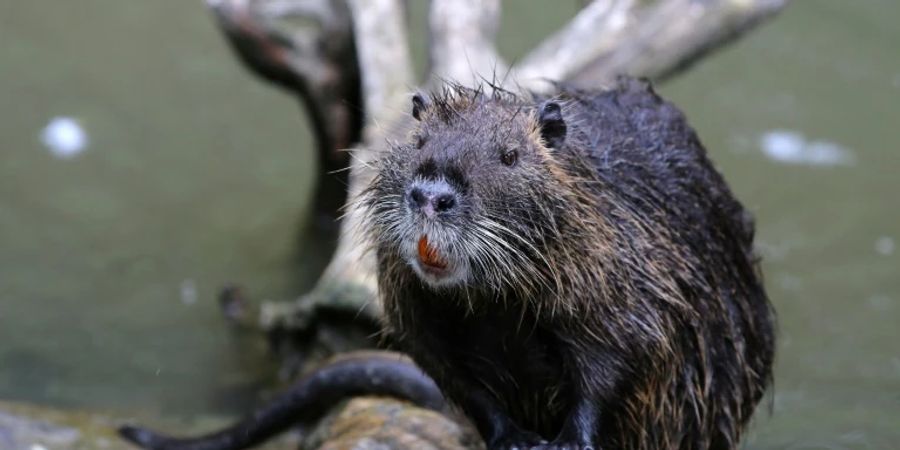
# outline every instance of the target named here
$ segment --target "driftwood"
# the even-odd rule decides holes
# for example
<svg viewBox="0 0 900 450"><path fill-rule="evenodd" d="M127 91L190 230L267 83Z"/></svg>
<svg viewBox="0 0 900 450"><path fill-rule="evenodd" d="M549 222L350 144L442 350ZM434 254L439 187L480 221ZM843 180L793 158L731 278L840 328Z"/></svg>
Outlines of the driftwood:
<svg viewBox="0 0 900 450"><path fill-rule="evenodd" d="M243 63L257 75L297 95L306 108L315 131L320 167L317 212L338 218L340 205L346 202L335 253L314 290L290 306L263 305L259 321L277 350L298 369L331 353L374 345L368 337L377 330L378 307L372 257L358 233L360 216L352 200L372 177L368 163L393 140L401 139L410 124L410 95L420 85L413 75L408 39L406 3L401 0L207 0L222 30ZM550 81L563 81L585 87L599 87L621 73L660 80L682 70L710 51L724 45L782 9L789 0L598 0L588 3L565 27L546 39L512 68L498 54L492 42L500 22L500 0L431 0L429 12L429 72L421 84L425 90L437 88L447 80L471 86L489 80L506 90L541 92L552 88ZM338 407L310 434L308 445L318 448L376 448L379 443L416 442L407 448L429 448L436 441L429 430L448 430L446 420L408 405L401 407L410 421L380 421L377 417L397 404L387 400L358 399ZM454 429L439 448L475 448L481 444L458 438L466 433ZM353 421L368 416L377 426L359 428ZM507 6L529 7L517 1Z"/></svg>

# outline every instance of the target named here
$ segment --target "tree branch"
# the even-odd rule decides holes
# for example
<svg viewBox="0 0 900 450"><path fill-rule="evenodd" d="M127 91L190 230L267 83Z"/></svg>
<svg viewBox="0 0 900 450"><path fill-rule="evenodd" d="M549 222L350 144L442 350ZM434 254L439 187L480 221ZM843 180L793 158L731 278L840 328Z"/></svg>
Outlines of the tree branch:
<svg viewBox="0 0 900 450"><path fill-rule="evenodd" d="M239 58L251 71L265 80L288 90L299 97L310 117L317 142L321 175L315 198L317 211L333 219L346 200L346 173L338 172L347 166L349 158L344 150L360 140L363 110L360 104L361 93L350 10L343 1L315 0L300 2L292 0L206 0L221 29Z"/></svg>
<svg viewBox="0 0 900 450"><path fill-rule="evenodd" d="M719 0L714 2L693 0L667 0L649 8L637 11L634 16L636 21L621 37L622 41L612 50L579 70L573 72L569 79L579 85L586 86L599 80L608 80L620 74L626 74L657 79L661 79L685 69L708 53L729 43L786 6L789 0Z"/></svg>
<svg viewBox="0 0 900 450"><path fill-rule="evenodd" d="M484 79L491 80L495 74L506 74L507 67L495 49L494 40L500 22L501 10L500 0L432 0L430 4L429 17L430 46L429 51L430 77L429 84L433 87L440 86L445 79L471 86L481 84Z"/></svg>
<svg viewBox="0 0 900 450"><path fill-rule="evenodd" d="M367 113L366 128L382 124L398 116L400 105L405 103L405 97L414 85L403 3L399 0L348 0L354 19L355 42L359 52L359 64L363 77L364 102ZM366 130L367 140L372 133L381 134L373 130Z"/></svg>
<svg viewBox="0 0 900 450"><path fill-rule="evenodd" d="M397 0L348 0L353 13L356 44L359 50L359 63L363 76L364 100L367 116L364 130L365 144L353 150L348 191L351 203L369 182L374 174L367 168L380 150L385 148L387 139L398 134L397 126L407 114L405 107L408 95L414 85L403 3ZM374 263L360 234L361 212L350 203L348 207L342 225L339 243L331 262L319 282L316 291L328 291L338 285L347 284L360 287L352 289L360 296L361 305L372 305L375 290Z"/></svg>
<svg viewBox="0 0 900 450"><path fill-rule="evenodd" d="M596 0L587 6L565 27L542 43L515 68L513 79L521 86L529 90L546 91L553 86L546 80L565 81L584 87L601 85L622 74L659 79L685 68L708 52L727 43L785 7L789 0L659 0L651 1L625 0Z"/></svg>
<svg viewBox="0 0 900 450"><path fill-rule="evenodd" d="M580 70L610 51L617 43L621 42L621 35L634 20L633 16L638 0L595 0L587 5L562 29L542 42L515 67L511 81L528 90L545 90L550 88L548 80L554 81L567 80Z"/></svg>

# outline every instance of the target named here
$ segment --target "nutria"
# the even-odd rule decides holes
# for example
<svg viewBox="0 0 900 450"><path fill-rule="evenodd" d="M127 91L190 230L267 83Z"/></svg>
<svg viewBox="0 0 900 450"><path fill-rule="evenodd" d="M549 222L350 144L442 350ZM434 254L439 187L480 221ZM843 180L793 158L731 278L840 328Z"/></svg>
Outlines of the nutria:
<svg viewBox="0 0 900 450"><path fill-rule="evenodd" d="M121 436L142 448L154 450L237 450L251 447L292 426L312 423L328 412L329 408L344 398L360 395L383 395L403 399L425 408L442 411L445 405L441 392L431 379L403 355L384 351L357 351L334 357L295 382L287 391L238 422L222 430L196 437L180 438L170 436L137 426L124 426L118 429Z"/></svg>
<svg viewBox="0 0 900 450"><path fill-rule="evenodd" d="M377 256L378 280L388 340L398 350L408 353L437 383L448 398L472 420L490 448L733 449L770 381L774 339L774 313L765 293L753 248L753 220L732 194L680 110L657 95L647 82L622 78L613 89L596 92L562 87L550 98L524 98L504 92L450 87L430 98L415 94L411 113L419 122L407 141L393 146L375 165L378 174L360 201L369 214L364 226Z"/></svg>

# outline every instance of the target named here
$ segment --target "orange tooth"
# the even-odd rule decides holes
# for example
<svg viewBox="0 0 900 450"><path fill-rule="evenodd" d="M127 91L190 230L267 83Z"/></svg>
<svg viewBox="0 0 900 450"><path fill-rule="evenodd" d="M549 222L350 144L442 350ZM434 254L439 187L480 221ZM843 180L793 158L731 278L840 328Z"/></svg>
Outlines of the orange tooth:
<svg viewBox="0 0 900 450"><path fill-rule="evenodd" d="M426 265L442 269L446 268L447 264L440 256L437 249L432 246L430 246L428 241L427 236L423 235L418 242L418 254L421 262Z"/></svg>

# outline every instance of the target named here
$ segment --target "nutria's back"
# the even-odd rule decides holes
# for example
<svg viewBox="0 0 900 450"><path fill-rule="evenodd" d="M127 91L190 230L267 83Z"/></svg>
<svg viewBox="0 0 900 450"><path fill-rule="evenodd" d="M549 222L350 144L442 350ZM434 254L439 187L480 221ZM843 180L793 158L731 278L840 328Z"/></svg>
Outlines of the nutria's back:
<svg viewBox="0 0 900 450"><path fill-rule="evenodd" d="M666 266L680 273L674 274L680 296L692 306L680 312L673 337L678 340L685 366L683 376L692 376L696 380L683 386L685 398L692 398L691 389L706 391L705 407L717 413L706 418L710 448L731 448L770 381L774 349L774 313L766 296L753 247L754 227L752 217L733 196L723 178L713 167L695 133L677 108L657 96L645 83L625 79L618 89L597 95L571 94L572 101L580 106L572 107L573 119L596 125L582 128L581 148L592 149L589 154L605 189L613 193L615 208L640 214L652 230L647 236L670 242L663 248L646 248L648 252L658 251ZM617 226L626 233L636 225L621 224ZM698 434L688 439L702 440Z"/></svg>
<svg viewBox="0 0 900 450"><path fill-rule="evenodd" d="M774 341L773 313L764 291L752 249L753 222L706 157L705 151L680 111L658 97L646 83L623 78L614 89L597 93L563 89L552 98L532 100L453 87L430 101L417 96L413 113L421 122L408 141L389 151L378 164L378 175L364 197L370 215L369 232L378 255L380 287L389 333L397 346L406 351L463 407L490 441L497 420L485 422L483 408L495 408L519 426L549 439L596 442L605 448L733 448L770 380ZM572 439L568 423L573 411L589 410L593 427ZM484 399L472 405L472 394Z"/></svg>

